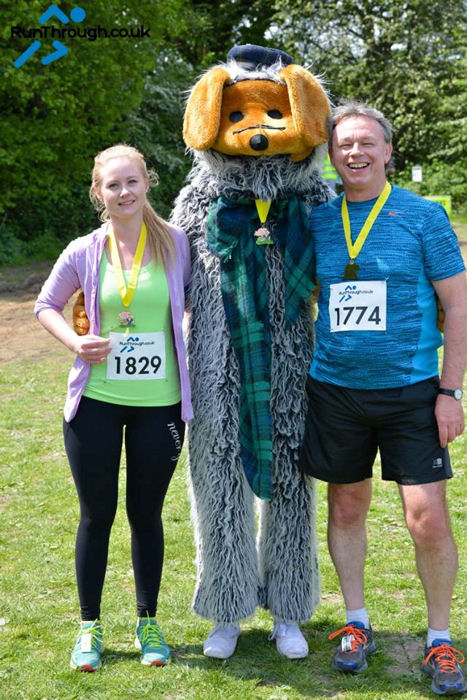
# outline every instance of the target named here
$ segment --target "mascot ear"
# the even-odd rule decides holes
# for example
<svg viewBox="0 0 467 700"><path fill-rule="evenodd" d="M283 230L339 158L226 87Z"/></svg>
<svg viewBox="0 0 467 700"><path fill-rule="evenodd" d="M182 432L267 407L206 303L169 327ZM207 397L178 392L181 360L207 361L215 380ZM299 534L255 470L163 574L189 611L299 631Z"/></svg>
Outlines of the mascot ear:
<svg viewBox="0 0 467 700"><path fill-rule="evenodd" d="M230 74L222 66L217 66L205 73L193 88L188 100L184 118L183 136L186 144L196 150L205 150L211 147L217 139L220 121L223 89L226 82L230 81Z"/></svg>
<svg viewBox="0 0 467 700"><path fill-rule="evenodd" d="M323 88L310 72L298 65L292 64L281 70L280 76L286 83L295 127L298 135L303 137L307 145L314 146L324 143L328 140L328 119L332 113L329 101Z"/></svg>

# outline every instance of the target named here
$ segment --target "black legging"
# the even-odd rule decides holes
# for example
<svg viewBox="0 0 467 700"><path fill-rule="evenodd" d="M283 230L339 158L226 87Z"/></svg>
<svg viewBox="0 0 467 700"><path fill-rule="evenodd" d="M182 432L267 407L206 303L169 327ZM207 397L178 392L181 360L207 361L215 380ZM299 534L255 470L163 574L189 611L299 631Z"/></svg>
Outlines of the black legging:
<svg viewBox="0 0 467 700"><path fill-rule="evenodd" d="M82 620L93 620L99 618L101 597L107 563L109 538L117 507L119 469L124 425L127 468L126 505L131 531L131 547L136 589L137 612L139 616L155 616L163 562L164 545L161 513L164 499L182 447L185 426L180 416L181 410L180 404L161 407L131 407L102 402L82 397L75 419L63 425L66 451L79 497L81 516L77 534L75 559Z"/></svg>

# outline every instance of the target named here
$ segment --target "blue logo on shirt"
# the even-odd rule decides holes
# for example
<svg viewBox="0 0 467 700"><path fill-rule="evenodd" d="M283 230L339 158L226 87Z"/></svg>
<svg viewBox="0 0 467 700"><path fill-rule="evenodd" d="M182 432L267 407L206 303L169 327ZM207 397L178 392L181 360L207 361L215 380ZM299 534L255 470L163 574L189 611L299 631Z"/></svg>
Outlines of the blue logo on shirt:
<svg viewBox="0 0 467 700"><path fill-rule="evenodd" d="M356 290L356 285L350 285L350 284L345 287L344 293L343 291L339 299L339 303L345 302L351 300L352 296L349 292Z"/></svg>
<svg viewBox="0 0 467 700"><path fill-rule="evenodd" d="M137 336L133 337L129 336L125 341L120 351L122 355L126 350L127 353L131 353L135 350L135 346L134 344L139 342L139 337Z"/></svg>

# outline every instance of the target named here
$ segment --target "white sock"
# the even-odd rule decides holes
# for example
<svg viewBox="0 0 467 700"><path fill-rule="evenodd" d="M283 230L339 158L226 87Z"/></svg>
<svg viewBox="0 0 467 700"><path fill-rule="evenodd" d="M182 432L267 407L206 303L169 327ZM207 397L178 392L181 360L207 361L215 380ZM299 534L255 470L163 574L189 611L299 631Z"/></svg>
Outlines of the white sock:
<svg viewBox="0 0 467 700"><path fill-rule="evenodd" d="M358 621L364 624L364 628L369 629L370 625L369 618L367 611L365 607L359 609L351 610L346 609L346 622L348 623L352 621Z"/></svg>
<svg viewBox="0 0 467 700"><path fill-rule="evenodd" d="M445 630L435 630L429 627L427 634L427 647L431 647L434 640L439 639L451 641L451 637L449 628Z"/></svg>

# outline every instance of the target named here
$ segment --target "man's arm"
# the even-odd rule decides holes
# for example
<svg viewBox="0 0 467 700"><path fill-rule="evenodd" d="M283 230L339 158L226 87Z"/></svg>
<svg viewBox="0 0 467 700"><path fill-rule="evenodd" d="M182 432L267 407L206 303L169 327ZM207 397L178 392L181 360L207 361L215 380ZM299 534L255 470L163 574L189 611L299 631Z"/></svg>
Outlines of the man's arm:
<svg viewBox="0 0 467 700"><path fill-rule="evenodd" d="M433 282L434 287L439 297L445 313L444 330L444 352L440 386L449 389L462 388L463 378L467 361L467 279L465 271L451 277ZM440 394L437 399L435 409L441 447L445 446L464 431L464 415L462 402L451 397Z"/></svg>

